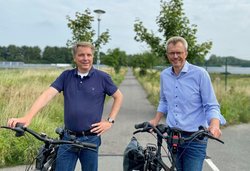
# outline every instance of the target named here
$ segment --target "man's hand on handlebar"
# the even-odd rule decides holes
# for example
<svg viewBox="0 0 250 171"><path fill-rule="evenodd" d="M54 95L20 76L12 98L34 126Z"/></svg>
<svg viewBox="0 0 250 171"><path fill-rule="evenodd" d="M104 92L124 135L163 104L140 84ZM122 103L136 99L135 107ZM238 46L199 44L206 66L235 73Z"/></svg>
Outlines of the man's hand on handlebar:
<svg viewBox="0 0 250 171"><path fill-rule="evenodd" d="M220 121L219 120L214 118L215 119L211 119L210 126L209 124L208 130L214 137L219 138L220 137L222 133L220 129Z"/></svg>
<svg viewBox="0 0 250 171"><path fill-rule="evenodd" d="M20 123L24 125L24 127L27 127L30 123L31 122L28 118L24 117L20 117L22 118L12 118L8 120L7 125L8 126L12 128L14 128L18 122L19 123Z"/></svg>

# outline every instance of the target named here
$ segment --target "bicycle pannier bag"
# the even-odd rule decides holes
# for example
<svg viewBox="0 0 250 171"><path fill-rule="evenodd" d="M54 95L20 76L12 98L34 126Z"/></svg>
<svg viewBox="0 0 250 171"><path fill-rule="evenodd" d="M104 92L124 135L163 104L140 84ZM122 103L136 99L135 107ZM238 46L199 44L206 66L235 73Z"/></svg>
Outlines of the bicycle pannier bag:
<svg viewBox="0 0 250 171"><path fill-rule="evenodd" d="M127 146L125 150L123 156L124 154L123 163L123 171L133 171L137 170L139 171L143 171L144 163L145 163L144 158L143 149L140 145L136 138L134 137L132 137L131 140Z"/></svg>

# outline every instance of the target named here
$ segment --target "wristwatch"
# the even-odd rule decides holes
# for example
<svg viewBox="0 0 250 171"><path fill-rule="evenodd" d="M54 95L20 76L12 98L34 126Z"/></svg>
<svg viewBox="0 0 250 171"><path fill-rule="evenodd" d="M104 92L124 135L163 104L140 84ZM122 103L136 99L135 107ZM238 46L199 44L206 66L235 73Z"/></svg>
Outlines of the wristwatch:
<svg viewBox="0 0 250 171"><path fill-rule="evenodd" d="M115 120L109 117L107 119L108 122L114 124L115 121L113 121Z"/></svg>

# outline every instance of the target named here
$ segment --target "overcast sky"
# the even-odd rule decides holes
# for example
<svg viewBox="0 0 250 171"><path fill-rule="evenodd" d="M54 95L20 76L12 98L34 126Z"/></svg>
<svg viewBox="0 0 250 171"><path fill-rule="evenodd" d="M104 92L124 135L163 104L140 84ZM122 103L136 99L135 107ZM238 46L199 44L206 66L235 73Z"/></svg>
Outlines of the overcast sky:
<svg viewBox="0 0 250 171"><path fill-rule="evenodd" d="M46 46L66 46L66 41L72 38L71 31L67 26L67 15L74 18L76 12L82 12L87 8L92 11L96 9L101 9L107 12L101 16L101 31L108 29L112 38L109 43L102 48L105 53L107 49L119 48L129 54L140 53L148 49L145 44L134 41L135 32L133 31L133 27L135 19L140 19L145 27L157 34L158 27L155 21L160 11L160 0L68 0L0 0L0 46L7 46L11 44L18 46L26 45L29 46L35 46L37 45L43 49ZM238 58L250 60L250 6L250 0L184 0L184 11L191 24L197 24L198 31L196 35L199 43L206 41L213 41L213 46L209 55L213 54L221 56L234 56ZM97 30L97 19L93 24L93 28Z"/></svg>

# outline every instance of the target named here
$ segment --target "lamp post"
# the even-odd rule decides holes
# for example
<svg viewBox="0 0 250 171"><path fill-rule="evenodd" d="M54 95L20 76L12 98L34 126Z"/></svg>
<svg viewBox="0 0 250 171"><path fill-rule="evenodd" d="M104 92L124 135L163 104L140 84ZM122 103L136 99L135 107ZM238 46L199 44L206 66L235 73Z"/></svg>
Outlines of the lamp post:
<svg viewBox="0 0 250 171"><path fill-rule="evenodd" d="M98 26L98 39L99 41L100 33L100 23L101 19L100 16L105 13L105 11L100 9L95 10L93 11L97 14ZM97 67L99 70L100 60L100 54L99 47L98 45L97 54Z"/></svg>

